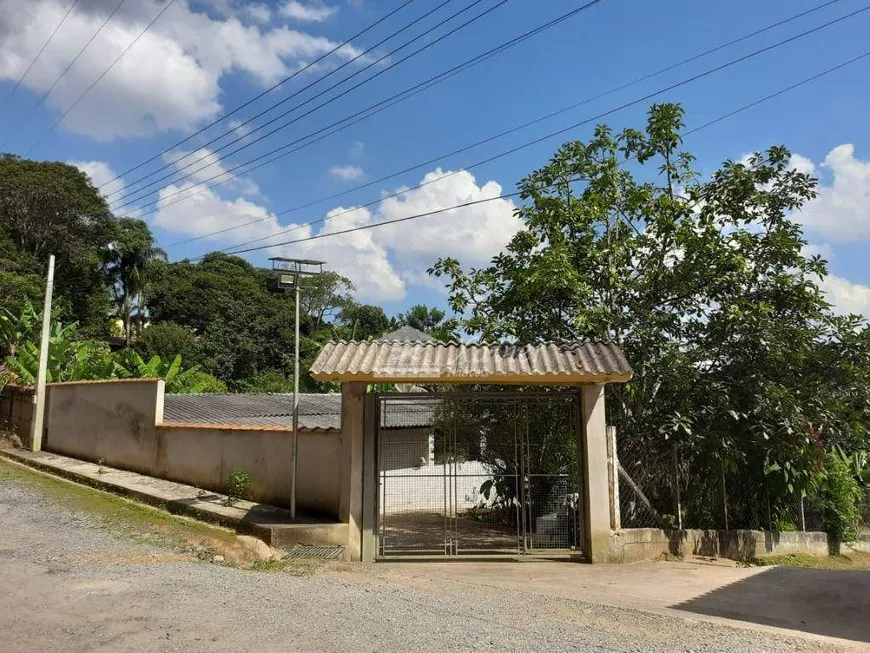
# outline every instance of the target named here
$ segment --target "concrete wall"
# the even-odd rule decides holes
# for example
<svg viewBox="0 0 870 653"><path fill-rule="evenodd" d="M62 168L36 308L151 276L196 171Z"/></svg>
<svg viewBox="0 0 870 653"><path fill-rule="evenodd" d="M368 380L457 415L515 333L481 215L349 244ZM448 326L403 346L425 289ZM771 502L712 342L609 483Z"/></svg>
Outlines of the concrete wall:
<svg viewBox="0 0 870 653"><path fill-rule="evenodd" d="M380 471L388 471L418 467L425 467L434 463L434 457L430 442L430 429L390 429L381 432L379 445L380 449Z"/></svg>
<svg viewBox="0 0 870 653"><path fill-rule="evenodd" d="M206 427L161 424L163 407L163 382L156 379L50 384L48 395L47 433L44 445L45 450L88 461L103 460L106 465L192 485L216 492L225 492L232 470L250 473L252 500L284 506L289 504L292 457L292 434L284 428ZM340 513L342 434L335 432L300 432L297 502L300 511L317 512L335 519Z"/></svg>
<svg viewBox="0 0 870 653"><path fill-rule="evenodd" d="M34 408L34 389L29 387L10 385L5 386L0 393L0 429L8 429L17 434L25 446L29 446L31 435L31 425Z"/></svg>
<svg viewBox="0 0 870 653"><path fill-rule="evenodd" d="M773 532L742 530L728 531L700 530L624 529L612 533L610 540L610 562L619 563L658 559L665 555L694 555L744 560L760 557L798 553L805 553L822 556L829 555L828 534L820 532Z"/></svg>

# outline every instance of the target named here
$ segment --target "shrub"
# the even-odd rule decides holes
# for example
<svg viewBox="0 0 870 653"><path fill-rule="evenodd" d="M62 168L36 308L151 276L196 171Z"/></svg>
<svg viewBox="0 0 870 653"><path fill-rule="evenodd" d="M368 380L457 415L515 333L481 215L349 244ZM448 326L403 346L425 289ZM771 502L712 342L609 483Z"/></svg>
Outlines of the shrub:
<svg viewBox="0 0 870 653"><path fill-rule="evenodd" d="M854 542L857 538L857 533L860 516L858 505L862 497L862 490L847 464L839 457L829 453L825 459L825 469L818 488L818 499L823 511L823 523L825 531L841 542Z"/></svg>
<svg viewBox="0 0 870 653"><path fill-rule="evenodd" d="M137 348L141 350L146 358L158 356L166 360L171 360L177 355L181 355L183 360L189 364L196 361L196 337L189 329L172 322L163 322L150 325L142 331L137 340Z"/></svg>
<svg viewBox="0 0 870 653"><path fill-rule="evenodd" d="M288 393L293 391L293 384L292 380L287 378L282 372L276 369L265 369L249 377L239 380L236 384L240 392L259 392L282 393Z"/></svg>

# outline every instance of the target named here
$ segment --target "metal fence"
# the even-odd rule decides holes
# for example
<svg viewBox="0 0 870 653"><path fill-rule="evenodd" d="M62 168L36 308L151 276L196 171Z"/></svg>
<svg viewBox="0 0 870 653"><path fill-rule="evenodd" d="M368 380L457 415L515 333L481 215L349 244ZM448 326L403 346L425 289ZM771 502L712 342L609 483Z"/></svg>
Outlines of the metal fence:
<svg viewBox="0 0 870 653"><path fill-rule="evenodd" d="M614 464L618 471L617 501L621 528L658 528L787 531L824 531L824 510L815 500L796 491L791 496L777 496L756 464L725 463L710 456L696 455L683 451L673 442L650 443L611 433L614 443ZM870 525L870 495L860 507L863 527Z"/></svg>
<svg viewBox="0 0 870 653"><path fill-rule="evenodd" d="M379 474L378 547L379 557L433 555L531 555L553 551L581 553L581 512L577 441L579 406L577 392L510 392L490 393L456 392L416 394L385 394L378 397L377 457Z"/></svg>

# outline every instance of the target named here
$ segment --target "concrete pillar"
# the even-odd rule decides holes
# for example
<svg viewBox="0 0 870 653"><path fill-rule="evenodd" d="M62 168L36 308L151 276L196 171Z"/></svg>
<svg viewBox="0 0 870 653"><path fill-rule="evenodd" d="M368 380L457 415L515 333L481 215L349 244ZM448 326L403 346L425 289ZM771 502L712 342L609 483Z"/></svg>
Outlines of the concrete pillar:
<svg viewBox="0 0 870 653"><path fill-rule="evenodd" d="M607 562L609 558L609 545L611 533L610 496L608 465L607 433L605 416L604 385L598 384L581 386L581 448L583 452L581 475L584 485L588 558L590 562Z"/></svg>
<svg viewBox="0 0 870 653"><path fill-rule="evenodd" d="M345 555L346 560L360 561L361 557L361 545L363 514L363 470L365 418L365 398L366 384L362 382L342 383L342 408L341 423L342 433L341 488L339 504L339 520L348 524L348 540Z"/></svg>

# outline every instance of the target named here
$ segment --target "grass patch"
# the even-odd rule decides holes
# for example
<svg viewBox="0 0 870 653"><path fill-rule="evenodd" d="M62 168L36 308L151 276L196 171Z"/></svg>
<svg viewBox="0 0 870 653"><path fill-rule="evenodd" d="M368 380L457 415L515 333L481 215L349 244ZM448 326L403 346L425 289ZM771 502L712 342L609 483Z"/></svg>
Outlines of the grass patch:
<svg viewBox="0 0 870 653"><path fill-rule="evenodd" d="M856 570L870 570L870 553L853 551L843 555L823 556L816 556L808 554L790 554L751 559L748 564L752 566L764 566L779 565L809 569Z"/></svg>
<svg viewBox="0 0 870 653"><path fill-rule="evenodd" d="M255 556L241 544L233 531L169 513L107 492L71 482L0 458L0 482L9 482L17 484L28 490L44 496L57 506L89 515L99 528L115 536L148 546L167 548L190 555L201 560L210 561L216 555L224 556L226 563L248 568Z"/></svg>

